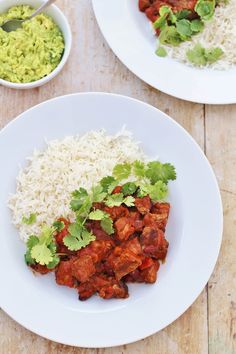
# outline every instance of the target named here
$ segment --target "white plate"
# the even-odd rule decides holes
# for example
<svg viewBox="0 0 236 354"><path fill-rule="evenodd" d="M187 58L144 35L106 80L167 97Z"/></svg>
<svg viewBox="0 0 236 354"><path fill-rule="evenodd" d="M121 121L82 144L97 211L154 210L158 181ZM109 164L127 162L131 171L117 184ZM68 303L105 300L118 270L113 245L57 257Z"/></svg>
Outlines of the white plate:
<svg viewBox="0 0 236 354"><path fill-rule="evenodd" d="M85 93L61 97L45 102L26 111L4 128L0 134L0 163L2 167L0 177L0 214L1 222L0 243L1 247L0 268L1 289L0 294L0 306L14 319L25 327L42 336L61 343L84 347L108 347L133 342L159 331L180 316L193 302L200 293L210 277L218 255L222 234L222 210L220 194L214 174L207 160L197 144L183 128L165 114L151 106L133 99L117 95L98 93ZM172 207L166 235L170 243L167 261L160 269L157 283L153 285L130 285L130 297L125 300L111 300L107 301L94 297L85 302L78 301L76 290L56 285L52 274L45 276L33 276L32 272L25 266L23 258L25 248L19 239L17 231L11 224L11 216L6 204L9 193L15 190L15 179L19 171L19 164L24 165L26 157L31 155L34 148L40 149L45 146L44 137L48 140L104 128L110 133L116 133L124 124L142 144L144 151L151 157L158 155L161 160L173 163L176 167L178 175L177 181L170 184L170 200Z"/></svg>
<svg viewBox="0 0 236 354"><path fill-rule="evenodd" d="M136 75L145 82L159 90L175 97L194 102L212 104L225 104L236 103L236 93L235 89L236 73L236 68L225 71L193 68L178 62L170 58L160 58L155 55L156 45L156 38L152 33L151 27L149 22L145 15L138 10L138 0L117 0L113 1L111 6L111 0L92 0L95 14L101 30L110 47L121 61Z"/></svg>

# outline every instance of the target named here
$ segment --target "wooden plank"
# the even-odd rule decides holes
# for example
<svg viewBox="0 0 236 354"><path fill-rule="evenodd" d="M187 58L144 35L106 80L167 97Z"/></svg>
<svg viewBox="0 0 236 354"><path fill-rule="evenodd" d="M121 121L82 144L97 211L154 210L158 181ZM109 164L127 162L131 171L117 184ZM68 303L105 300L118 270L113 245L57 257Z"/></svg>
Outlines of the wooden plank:
<svg viewBox="0 0 236 354"><path fill-rule="evenodd" d="M58 3L70 20L73 31L73 49L69 61L61 74L55 79L43 87L28 91L15 91L0 87L0 126L2 127L15 116L29 107L47 99L64 94L80 91L105 91L123 94L143 100L157 107L173 117L189 131L202 147L204 147L204 117L203 106L182 101L158 92L142 82L127 70L113 54L105 42L96 24L92 10L91 4L88 0L72 1L60 1ZM112 349L89 350L63 346L39 337L23 328L12 320L4 313L0 311L0 354L35 354L53 353L82 354L108 354L119 353L134 354L138 353L147 354L208 354L207 319L207 295L205 289L201 295L189 310L170 326L157 334L136 343Z"/></svg>
<svg viewBox="0 0 236 354"><path fill-rule="evenodd" d="M235 232L236 220L236 180L235 176L236 160L236 105L230 106L215 106L207 107L206 112L206 149L207 155L216 173L220 186L222 195L224 210L224 231L222 247L218 261L213 275L209 283L208 298L209 296L209 354L236 354L236 348L236 258L235 254L236 244Z"/></svg>

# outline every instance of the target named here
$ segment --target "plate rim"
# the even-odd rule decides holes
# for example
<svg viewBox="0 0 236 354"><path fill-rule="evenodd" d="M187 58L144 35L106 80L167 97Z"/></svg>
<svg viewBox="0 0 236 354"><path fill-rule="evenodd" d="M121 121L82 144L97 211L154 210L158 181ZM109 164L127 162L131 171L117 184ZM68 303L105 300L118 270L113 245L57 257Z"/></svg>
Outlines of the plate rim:
<svg viewBox="0 0 236 354"><path fill-rule="evenodd" d="M123 340L117 341L113 344L107 343L109 344L101 346L89 345L83 346L64 340L59 340L54 338L49 335L47 336L38 330L32 329L28 326L25 325L23 321L16 320L12 314L9 314L8 309L5 310L4 306L0 305L3 311L11 318L29 331L45 338L52 341L71 346L71 345L79 347L88 348L101 348L114 347L129 344L148 337L160 331L168 326L181 316L196 300L208 282L210 277L214 270L219 254L222 241L223 225L223 209L221 196L219 186L215 174L211 165L203 151L199 145L194 139L188 131L184 129L181 125L168 115L150 104L135 98L124 95L114 93L102 92L81 92L64 95L53 98L42 102L22 112L7 124L0 130L0 140L1 138L1 134L12 124L17 120L23 118L25 113L35 109L39 106L46 104L49 102L72 96L84 96L88 95L93 96L111 96L133 101L136 103L141 104L158 112L173 124L177 125L185 135L189 136L188 137L195 146L203 159L204 159L208 166L208 168L211 173L212 183L213 181L216 188L217 194L217 198L219 202L219 210L221 218L220 217L219 223L220 227L219 234L220 235L219 240L217 247L217 255L212 268L211 273L206 282L204 280L204 286L200 289L192 302L188 306L184 311L179 314L167 325L165 325L157 331L155 330L146 335L141 337L139 336L132 340L122 341Z"/></svg>

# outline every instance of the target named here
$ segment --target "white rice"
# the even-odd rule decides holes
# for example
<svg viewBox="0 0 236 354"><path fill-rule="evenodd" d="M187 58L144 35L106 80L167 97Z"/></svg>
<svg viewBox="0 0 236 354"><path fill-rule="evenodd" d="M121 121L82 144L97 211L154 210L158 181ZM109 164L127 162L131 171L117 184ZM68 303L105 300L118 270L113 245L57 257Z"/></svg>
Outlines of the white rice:
<svg viewBox="0 0 236 354"><path fill-rule="evenodd" d="M222 57L216 62L210 65L211 68L223 70L231 68L232 66L236 64L236 0L231 0L226 4L222 3L218 6L216 8L214 16L211 20L205 22L205 27L203 31L197 35L193 36L191 41L181 43L179 46L175 47L165 46L170 57L191 65L188 60L186 56L186 52L194 47L198 42L205 48L218 47L222 49L224 53Z"/></svg>
<svg viewBox="0 0 236 354"><path fill-rule="evenodd" d="M88 190L102 178L112 173L113 168L117 163L132 162L136 160L145 160L145 156L138 144L132 137L131 133L123 129L123 130L115 136L107 135L105 131L92 131L82 136L70 136L66 137L62 140L56 140L48 142L45 151L35 151L32 157L28 158L29 162L28 166L20 172L17 178L16 189L16 193L10 196L8 205L12 212L12 217L13 223L19 231L20 237L25 243L31 234L38 234L43 223L51 224L58 218L62 216L74 219L74 214L70 209L71 192L80 187L84 187ZM22 216L28 217L32 213L37 213L37 219L35 223L31 225L22 224Z"/></svg>

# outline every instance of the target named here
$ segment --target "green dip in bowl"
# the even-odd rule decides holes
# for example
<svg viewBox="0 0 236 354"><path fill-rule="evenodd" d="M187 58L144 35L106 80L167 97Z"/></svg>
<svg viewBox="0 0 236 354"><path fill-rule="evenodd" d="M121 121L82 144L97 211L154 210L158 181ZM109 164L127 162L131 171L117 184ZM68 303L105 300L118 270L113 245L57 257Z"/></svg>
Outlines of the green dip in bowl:
<svg viewBox="0 0 236 354"><path fill-rule="evenodd" d="M23 23L21 28L9 33L5 32L0 27L0 78L7 81L15 83L28 83L36 81L50 74L58 65L62 58L65 46L63 35L60 29L51 17L44 14L40 14L33 18ZM0 14L0 26L9 19L25 19L33 13L34 9L27 5L21 5L10 8L6 13Z"/></svg>

